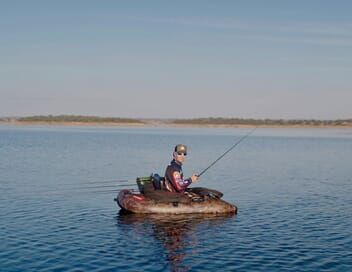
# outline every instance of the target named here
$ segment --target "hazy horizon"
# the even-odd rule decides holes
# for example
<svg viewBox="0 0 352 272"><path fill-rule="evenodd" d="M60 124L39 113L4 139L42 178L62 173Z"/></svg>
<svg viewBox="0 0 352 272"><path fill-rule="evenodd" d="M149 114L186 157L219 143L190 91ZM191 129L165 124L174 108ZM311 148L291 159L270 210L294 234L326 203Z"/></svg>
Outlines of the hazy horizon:
<svg viewBox="0 0 352 272"><path fill-rule="evenodd" d="M30 2L4 1L0 13L0 84L0 117L67 114L159 119L209 117L271 119L310 119L331 120L352 118L352 20L350 14L352 2L343 0L333 1L218 1L179 1L175 2L155 1L140 2L134 1L73 1L48 2L35 0Z"/></svg>

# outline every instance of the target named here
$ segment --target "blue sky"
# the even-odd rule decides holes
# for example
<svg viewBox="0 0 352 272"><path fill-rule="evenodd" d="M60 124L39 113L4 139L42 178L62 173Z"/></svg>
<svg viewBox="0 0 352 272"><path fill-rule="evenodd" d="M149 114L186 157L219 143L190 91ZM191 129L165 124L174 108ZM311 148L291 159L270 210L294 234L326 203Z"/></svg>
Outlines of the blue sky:
<svg viewBox="0 0 352 272"><path fill-rule="evenodd" d="M0 116L21 116L43 114L74 114L128 117L165 118L225 117L258 118L306 118L327 119L352 118L352 1L296 1L127 1L10 1L1 1L0 20Z"/></svg>

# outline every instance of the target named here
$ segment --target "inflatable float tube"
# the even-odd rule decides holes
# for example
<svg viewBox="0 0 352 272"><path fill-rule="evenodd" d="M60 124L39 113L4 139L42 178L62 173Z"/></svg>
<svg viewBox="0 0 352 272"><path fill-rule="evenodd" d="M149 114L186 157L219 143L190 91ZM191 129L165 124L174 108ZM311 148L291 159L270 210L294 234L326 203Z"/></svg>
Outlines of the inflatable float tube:
<svg viewBox="0 0 352 272"><path fill-rule="evenodd" d="M114 199L121 208L125 211L138 214L197 214L201 213L206 214L223 214L228 213L237 214L237 207L221 199L217 196L212 194L204 195L198 195L200 196L191 198L180 193L178 197L175 197L175 193L164 191L162 193L164 200L158 200L154 198L148 197L146 195L126 189L119 192L116 198ZM170 199L166 202L165 199ZM209 191L215 191L214 189Z"/></svg>

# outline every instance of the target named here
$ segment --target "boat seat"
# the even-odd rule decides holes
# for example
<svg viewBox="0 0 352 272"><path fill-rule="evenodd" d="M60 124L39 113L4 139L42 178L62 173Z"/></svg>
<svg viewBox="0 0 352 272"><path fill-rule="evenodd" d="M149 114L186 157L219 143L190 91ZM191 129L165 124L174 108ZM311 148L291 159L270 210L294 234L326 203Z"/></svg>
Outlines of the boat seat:
<svg viewBox="0 0 352 272"><path fill-rule="evenodd" d="M152 182L155 190L162 190L163 185L164 177L162 177L158 174L157 173L152 175Z"/></svg>

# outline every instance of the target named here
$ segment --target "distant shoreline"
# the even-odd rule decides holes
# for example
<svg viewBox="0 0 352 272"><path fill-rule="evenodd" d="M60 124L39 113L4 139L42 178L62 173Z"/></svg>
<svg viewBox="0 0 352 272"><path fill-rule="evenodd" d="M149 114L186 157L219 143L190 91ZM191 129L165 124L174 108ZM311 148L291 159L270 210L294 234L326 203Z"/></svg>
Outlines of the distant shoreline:
<svg viewBox="0 0 352 272"><path fill-rule="evenodd" d="M10 121L12 122L4 121L0 121L0 125L22 126L36 126L34 125L43 126L72 126L93 127L97 126L106 127L110 127L114 126L119 127L125 126L132 127L142 127L146 126L145 124L141 123L133 123L125 122L121 123L113 122L74 122L48 121Z"/></svg>
<svg viewBox="0 0 352 272"><path fill-rule="evenodd" d="M17 117L6 117L0 118L0 124L19 126L33 126L37 125L54 126L84 126L107 127L163 127L198 128L239 128L256 127L279 128L352 128L352 119L324 120L307 119L301 120L289 119L291 120L279 119L255 119L211 117L207 118L181 119L137 119L131 118L109 117L74 115L41 115L37 116Z"/></svg>
<svg viewBox="0 0 352 272"><path fill-rule="evenodd" d="M0 125L7 125L17 127L40 126L54 126L77 127L117 127L146 128L159 128L163 127L168 128L253 128L257 126L251 125L211 125L195 124L191 125L185 124L184 125L178 124L177 125L173 124L158 125L150 124L123 123L118 124L116 123L89 123L67 122L16 122L12 123L0 121ZM256 127L265 128L282 129L289 128L303 128L301 129L310 128L322 129L325 128L329 129L336 128L344 129L352 128L350 125L346 126L320 126L298 125L283 125L279 126L269 125L260 125Z"/></svg>

